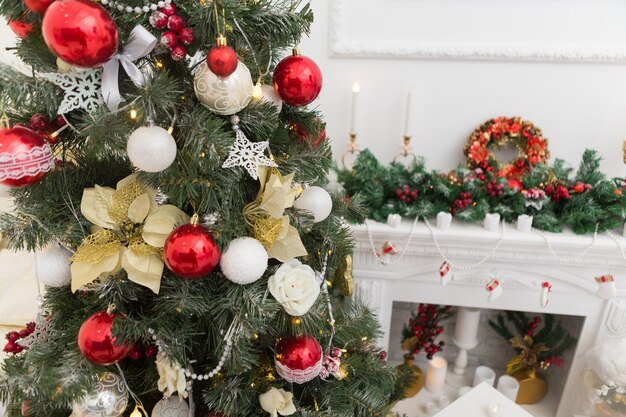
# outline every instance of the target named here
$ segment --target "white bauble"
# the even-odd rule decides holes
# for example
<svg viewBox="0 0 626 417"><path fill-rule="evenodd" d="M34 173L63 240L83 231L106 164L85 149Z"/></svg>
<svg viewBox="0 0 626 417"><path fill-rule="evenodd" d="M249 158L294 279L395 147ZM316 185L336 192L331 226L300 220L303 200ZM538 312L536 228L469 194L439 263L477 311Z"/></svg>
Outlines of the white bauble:
<svg viewBox="0 0 626 417"><path fill-rule="evenodd" d="M169 398L165 398L159 401L154 407L151 414L151 417L188 417L189 411L189 407L186 401L180 398L176 395L177 396L170 396Z"/></svg>
<svg viewBox="0 0 626 417"><path fill-rule="evenodd" d="M294 207L301 210L305 210L311 212L314 218L314 222L319 222L327 218L331 212L332 208L332 200L328 192L322 188L317 186L310 186L302 191L299 197L295 200Z"/></svg>
<svg viewBox="0 0 626 417"><path fill-rule="evenodd" d="M42 284L52 287L62 287L70 284L71 279L70 268L70 263L71 253L65 249L61 247L56 243L51 243L41 251L36 252L36 263L39 280Z"/></svg>
<svg viewBox="0 0 626 417"><path fill-rule="evenodd" d="M220 266L223 273L230 281L240 284L249 284L259 279L268 267L268 255L266 250L258 240L248 237L235 238L230 242L226 250L222 253L220 261Z"/></svg>
<svg viewBox="0 0 626 417"><path fill-rule="evenodd" d="M237 68L234 73L226 77L220 77L214 74L208 67L207 63L204 62L197 67L194 79L194 88L196 95L201 103L210 110L221 115L231 115L238 112L247 106L250 102L253 88L253 84L249 69L241 62L238 63Z"/></svg>
<svg viewBox="0 0 626 417"><path fill-rule="evenodd" d="M129 393L123 380L117 375L111 372L105 372L98 380L92 392L89 393L80 400L73 403L73 414L77 417L115 417L119 416L125 411L128 404Z"/></svg>
<svg viewBox="0 0 626 417"><path fill-rule="evenodd" d="M272 85L265 85L265 84L261 86L262 94L261 101L269 103L273 105L277 108L277 112L280 112L282 110L283 102L282 100Z"/></svg>
<svg viewBox="0 0 626 417"><path fill-rule="evenodd" d="M175 159L177 150L174 138L163 128L156 126L147 126L139 128L132 133L128 140L127 147L127 151L130 161L139 169L146 172L159 172L165 170L172 164Z"/></svg>

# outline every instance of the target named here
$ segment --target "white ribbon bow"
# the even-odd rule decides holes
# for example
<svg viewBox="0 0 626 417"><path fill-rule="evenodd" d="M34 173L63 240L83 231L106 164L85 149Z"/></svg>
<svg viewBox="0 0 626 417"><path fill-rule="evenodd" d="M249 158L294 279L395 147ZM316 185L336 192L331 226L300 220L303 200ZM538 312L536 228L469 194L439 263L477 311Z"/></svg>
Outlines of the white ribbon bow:
<svg viewBox="0 0 626 417"><path fill-rule="evenodd" d="M114 111L118 109L119 105L123 100L119 91L118 78L119 66L120 62L125 71L134 83L141 88L145 83L145 78L142 72L133 62L140 58L145 56L151 52L157 43L157 39L150 32L138 24L131 32L128 42L120 53L115 54L103 67L102 84L102 95L110 111Z"/></svg>

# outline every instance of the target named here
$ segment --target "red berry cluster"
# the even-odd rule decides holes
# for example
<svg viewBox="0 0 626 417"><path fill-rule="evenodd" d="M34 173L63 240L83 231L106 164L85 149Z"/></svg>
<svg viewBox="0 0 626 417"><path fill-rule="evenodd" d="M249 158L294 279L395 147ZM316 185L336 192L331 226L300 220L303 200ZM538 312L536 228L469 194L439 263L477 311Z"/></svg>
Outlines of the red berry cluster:
<svg viewBox="0 0 626 417"><path fill-rule="evenodd" d="M379 352L379 359L382 365L385 366L387 365L387 359L388 355L387 351L383 351L385 350Z"/></svg>
<svg viewBox="0 0 626 417"><path fill-rule="evenodd" d="M551 197L553 201L557 203L561 201L570 199L570 194L567 188L561 185L555 187L551 186L547 186L545 189L546 194Z"/></svg>
<svg viewBox="0 0 626 417"><path fill-rule="evenodd" d="M52 137L51 133L52 133L65 125L66 123L65 119L60 115L54 118L53 122L48 118L40 114L34 114L31 118L27 127L36 131L40 134L43 139L50 143L58 143L58 137Z"/></svg>
<svg viewBox="0 0 626 417"><path fill-rule="evenodd" d="M574 193L582 193L586 191L588 191L592 188L591 184L586 184L580 181L579 181L574 185L569 187L570 191Z"/></svg>
<svg viewBox="0 0 626 417"><path fill-rule="evenodd" d="M191 45L195 39L194 31L190 28L185 26L184 20L176 14L176 9L173 3L169 3L159 10L155 11L149 18L150 24L157 29L166 29L161 35L160 43L170 50L171 56L173 60L178 61L184 59L187 54L186 48L182 45Z"/></svg>
<svg viewBox="0 0 626 417"><path fill-rule="evenodd" d="M417 199L419 193L418 189L410 189L409 185L404 184L402 188L396 190L395 193L398 199L409 204Z"/></svg>
<svg viewBox="0 0 626 417"><path fill-rule="evenodd" d="M486 184L486 191L489 197L496 198L500 196L504 193L504 186L503 184L499 184L496 180L493 180Z"/></svg>
<svg viewBox="0 0 626 417"><path fill-rule="evenodd" d="M535 316L529 324L528 326L527 333L528 336L533 337L536 329L541 321L540 317L536 316Z"/></svg>
<svg viewBox="0 0 626 417"><path fill-rule="evenodd" d="M410 353L417 354L423 351L427 354L427 359L432 359L433 355L442 350L445 345L444 341L435 342L435 339L444 332L444 327L440 325L440 320L449 313L450 307L445 307L429 304L419 304L418 313L409 319L408 327L413 335L417 340Z"/></svg>
<svg viewBox="0 0 626 417"><path fill-rule="evenodd" d="M129 353L129 357L134 360L140 360L144 355L148 358L153 358L157 355L158 351L157 347L154 345L149 345L144 348L135 345Z"/></svg>
<svg viewBox="0 0 626 417"><path fill-rule="evenodd" d="M472 202L471 196L470 192L460 192L457 198L453 202L453 212L456 212L464 209L468 207Z"/></svg>
<svg viewBox="0 0 626 417"><path fill-rule="evenodd" d="M481 181L485 181L486 179L485 171L481 168L479 167L474 170L474 175Z"/></svg>
<svg viewBox="0 0 626 417"><path fill-rule="evenodd" d="M5 345L3 349L4 352L12 354L17 354L23 351L26 348L18 343L17 343L19 339L22 339L27 337L34 332L35 328L35 322L28 322L26 327L18 332L12 331L6 334L5 337L8 341Z"/></svg>
<svg viewBox="0 0 626 417"><path fill-rule="evenodd" d="M554 356L551 357L545 360L546 363L550 365L558 366L559 367L563 365L564 363L564 359L560 357Z"/></svg>

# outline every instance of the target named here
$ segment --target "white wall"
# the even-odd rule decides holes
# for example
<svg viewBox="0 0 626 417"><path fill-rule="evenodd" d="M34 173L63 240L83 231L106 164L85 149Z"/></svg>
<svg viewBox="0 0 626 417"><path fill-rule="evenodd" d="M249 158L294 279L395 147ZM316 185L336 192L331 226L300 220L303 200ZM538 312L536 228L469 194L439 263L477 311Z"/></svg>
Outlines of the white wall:
<svg viewBox="0 0 626 417"><path fill-rule="evenodd" d="M426 156L428 167L448 171L464 159L462 150L466 139L475 126L492 117L518 115L535 123L549 139L552 154L576 165L585 148L596 148L604 157L603 170L611 176L626 176L626 167L622 160L622 141L626 136L626 63L502 61L498 60L343 58L331 57L331 16L334 0L318 0L311 2L316 16L311 37L302 42L301 51L316 60L324 73L324 84L318 105L325 114L336 157L340 157L348 143L349 120L352 84L357 80L361 86L359 115L360 119L358 143L370 149L383 161L388 162L401 150L406 92L412 86L415 98L412 115L414 128L412 145L417 154ZM380 4L405 8L409 16L429 1L376 0ZM366 13L360 9L361 23L350 21L350 27L366 22L373 30L378 30L380 9L373 8ZM602 22L596 15L592 30L586 25L580 25L582 37L592 36L598 26L610 27L614 22ZM581 7L594 8L597 2L575 0L557 1L554 6L568 9L572 3ZM483 21L476 21L475 25L486 25L507 15L499 13L495 15L485 15ZM438 4L448 7L471 1L490 3L485 0L466 0L462 2L439 0ZM623 30L616 30L615 36L606 38L625 46ZM528 23L511 18L511 26L523 31ZM608 7L624 8L626 2L602 2ZM559 21L552 21L547 33L559 32ZM526 1L526 7L539 7L543 2ZM500 0L494 4L519 3L512 0ZM620 15L626 30L626 18L616 9L615 15ZM361 2L364 8L374 0ZM598 9L588 9L589 15ZM500 40L495 32L494 41Z"/></svg>

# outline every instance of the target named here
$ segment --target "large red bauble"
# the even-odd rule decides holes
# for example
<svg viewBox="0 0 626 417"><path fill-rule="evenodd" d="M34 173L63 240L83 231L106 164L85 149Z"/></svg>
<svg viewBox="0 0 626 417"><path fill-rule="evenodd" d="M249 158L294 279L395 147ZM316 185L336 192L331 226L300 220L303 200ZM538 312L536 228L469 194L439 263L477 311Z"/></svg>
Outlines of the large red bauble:
<svg viewBox="0 0 626 417"><path fill-rule="evenodd" d="M14 126L14 127L0 130L0 184L12 187L22 187L34 184L42 180L46 173L54 167L54 159L52 151L50 147L39 134L23 126Z"/></svg>
<svg viewBox="0 0 626 417"><path fill-rule="evenodd" d="M163 252L163 257L165 262L169 269L177 275L184 278L195 279L205 276L211 272L219 262L221 254L217 245L208 229L203 226L195 224L187 224L178 227L172 231L165 241Z"/></svg>
<svg viewBox="0 0 626 417"><path fill-rule="evenodd" d="M105 311L100 311L89 317L81 326L78 335L78 346L80 351L87 359L96 364L105 366L114 364L127 356L133 347L116 343L115 337L112 336L111 329L114 321L117 315L113 313L109 313Z"/></svg>
<svg viewBox="0 0 626 417"><path fill-rule="evenodd" d="M221 46L219 45L215 45L209 51L206 59L209 69L216 75L222 77L226 77L234 73L238 65L238 59L237 55L233 49L226 45Z"/></svg>
<svg viewBox="0 0 626 417"><path fill-rule="evenodd" d="M7 20L9 28L19 37L23 38L27 36L32 30L33 24L25 22L21 20L16 19L12 20Z"/></svg>
<svg viewBox="0 0 626 417"><path fill-rule="evenodd" d="M42 31L44 39L50 50L58 57L71 64L79 67L88 68L98 67L108 61L117 52L118 40L118 32L115 24L111 17L103 7L90 0L56 0L48 9L44 16L42 24Z"/></svg>
<svg viewBox="0 0 626 417"><path fill-rule="evenodd" d="M24 5L31 11L35 13L43 15L54 0L24 0Z"/></svg>
<svg viewBox="0 0 626 417"><path fill-rule="evenodd" d="M279 62L275 69L273 77L274 88L285 103L294 106L304 106L316 99L320 92L322 87L322 77L321 70L313 60L305 56L299 55L296 51L293 55L285 58Z"/></svg>
<svg viewBox="0 0 626 417"><path fill-rule="evenodd" d="M301 384L310 381L319 375L322 367L322 349L319 343L314 337L307 335L302 335L295 337L287 337L280 340L276 347L275 364L278 374L286 380L290 382L295 382Z"/></svg>
<svg viewBox="0 0 626 417"><path fill-rule="evenodd" d="M302 123L293 123L293 128L298 137L303 141L311 143L312 147L315 148L324 140L326 139L326 133L325 124L320 119L319 132L316 138L311 132L307 131Z"/></svg>

